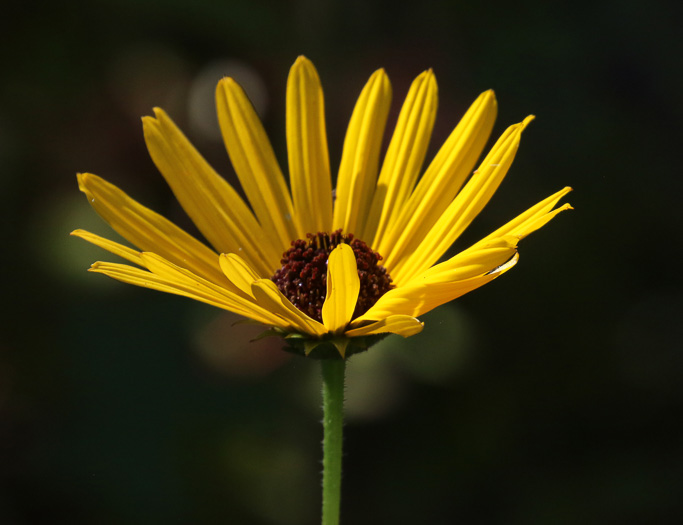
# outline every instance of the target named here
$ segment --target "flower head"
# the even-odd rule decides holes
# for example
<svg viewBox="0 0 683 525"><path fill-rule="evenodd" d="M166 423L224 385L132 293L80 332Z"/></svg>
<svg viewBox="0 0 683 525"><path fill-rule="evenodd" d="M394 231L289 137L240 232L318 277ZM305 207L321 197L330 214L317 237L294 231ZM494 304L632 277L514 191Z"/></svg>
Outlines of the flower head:
<svg viewBox="0 0 683 525"><path fill-rule="evenodd" d="M375 72L362 90L349 124L333 194L325 125L323 93L317 72L309 60L299 56L288 77L286 127L289 168L289 188L262 125L242 88L231 78L220 80L216 93L218 117L226 148L248 202L225 180L217 174L161 109L154 109L155 116L143 118L144 137L153 160L180 203L211 246L207 246L95 174L78 174L79 186L97 212L137 250L79 229L74 234L127 260L130 264L95 262L90 270L128 283L196 299L262 323L308 355L314 348L323 357L332 348L342 356L366 348L377 337L390 332L408 337L423 330L419 316L498 277L517 264L517 243L570 205L554 207L571 189L560 190L454 257L438 262L493 195L513 161L522 133L533 117L507 129L472 173L492 129L497 107L493 91L484 92L477 98L419 178L436 114L437 86L432 70L420 74L411 85L380 168L380 151L391 100L391 85L383 69Z"/></svg>

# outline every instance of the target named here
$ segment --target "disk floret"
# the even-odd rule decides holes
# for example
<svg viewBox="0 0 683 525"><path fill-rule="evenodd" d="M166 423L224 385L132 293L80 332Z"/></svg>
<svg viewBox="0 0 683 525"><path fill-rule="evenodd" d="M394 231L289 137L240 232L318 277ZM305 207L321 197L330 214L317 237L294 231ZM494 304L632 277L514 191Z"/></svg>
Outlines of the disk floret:
<svg viewBox="0 0 683 525"><path fill-rule="evenodd" d="M356 260L360 285L360 291L353 318L363 315L385 293L393 287L392 280L384 267L380 263L382 256L352 234L342 234L342 230L336 230L330 234L322 232L315 234L308 233L305 239L292 240L291 247L283 255L281 261L282 266L271 278L283 294L300 310L312 318L322 322L322 307L325 301L327 284L327 261L332 250L341 243L348 244L353 250Z"/></svg>

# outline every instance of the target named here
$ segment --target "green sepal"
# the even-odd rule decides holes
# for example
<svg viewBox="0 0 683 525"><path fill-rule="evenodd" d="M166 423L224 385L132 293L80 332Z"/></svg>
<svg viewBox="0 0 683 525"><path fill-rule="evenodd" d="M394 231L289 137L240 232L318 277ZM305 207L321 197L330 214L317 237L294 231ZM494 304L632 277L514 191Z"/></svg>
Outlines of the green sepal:
<svg viewBox="0 0 683 525"><path fill-rule="evenodd" d="M389 334L379 334L355 338L326 336L320 339L314 339L298 333L291 333L284 337L287 344L283 349L286 351L314 359L345 359L353 355L367 350Z"/></svg>
<svg viewBox="0 0 683 525"><path fill-rule="evenodd" d="M350 338L341 336L326 335L319 339L296 332L288 332L276 327L271 327L251 340L253 342L269 337L282 337L286 344L283 350L303 356L315 359L344 359L356 354L367 350L372 346L380 341L389 334L377 334L361 337Z"/></svg>

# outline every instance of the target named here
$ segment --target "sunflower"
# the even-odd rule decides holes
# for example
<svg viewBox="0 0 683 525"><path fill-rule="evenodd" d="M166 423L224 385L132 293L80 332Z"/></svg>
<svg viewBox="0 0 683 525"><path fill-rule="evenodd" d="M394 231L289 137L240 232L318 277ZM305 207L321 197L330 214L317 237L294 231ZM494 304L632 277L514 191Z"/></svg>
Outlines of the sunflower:
<svg viewBox="0 0 683 525"><path fill-rule="evenodd" d="M220 80L216 92L218 119L226 148L247 201L204 160L165 112L155 107L153 116L143 117L144 135L151 157L180 203L211 248L101 178L89 173L78 174L78 184L97 213L138 250L79 229L72 233L132 263L95 262L90 269L120 281L194 299L230 311L269 327L268 333L284 336L291 347L307 355L319 346L319 356L345 356L364 349L386 333L413 336L424 328L419 316L497 278L516 264L518 242L570 206L554 207L572 188L559 190L470 247L443 262L438 261L488 202L510 168L523 132L533 115L507 129L473 172L492 129L498 107L493 91L486 91L477 98L419 178L437 109L437 84L432 70L419 74L409 89L381 166L380 153L392 95L389 79L382 68L371 76L358 98L347 130L335 188L333 192L325 124L323 92L317 71L308 59L299 56L289 72L286 100L286 131L289 171L289 188L259 118L242 88L231 77Z"/></svg>

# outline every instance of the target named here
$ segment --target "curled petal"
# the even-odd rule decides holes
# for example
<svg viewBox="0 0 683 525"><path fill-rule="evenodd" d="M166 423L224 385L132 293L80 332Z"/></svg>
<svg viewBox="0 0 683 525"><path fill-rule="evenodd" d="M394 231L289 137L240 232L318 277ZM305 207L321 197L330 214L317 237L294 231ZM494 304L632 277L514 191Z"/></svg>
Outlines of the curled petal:
<svg viewBox="0 0 683 525"><path fill-rule="evenodd" d="M406 337L414 335L422 331L424 324L417 319L407 315L393 315L388 317L357 328L354 328L345 332L346 337L356 337L386 333L392 333Z"/></svg>
<svg viewBox="0 0 683 525"><path fill-rule="evenodd" d="M288 330L293 330L314 337L319 337L326 333L326 329L322 324L310 318L299 310L282 294L274 283L268 279L261 279L256 281L252 285L252 295L261 307L276 314L286 320L289 323Z"/></svg>
<svg viewBox="0 0 683 525"><path fill-rule="evenodd" d="M219 261L221 269L230 281L243 292L253 297L251 285L257 280L261 278L255 271L244 259L234 254L222 254Z"/></svg>
<svg viewBox="0 0 683 525"><path fill-rule="evenodd" d="M344 329L351 319L357 302L360 289L360 281L357 268L355 255L352 248L347 244L339 244L331 253L328 260L327 277L327 289L326 298L322 308L322 319L326 329L333 333L338 333Z"/></svg>

